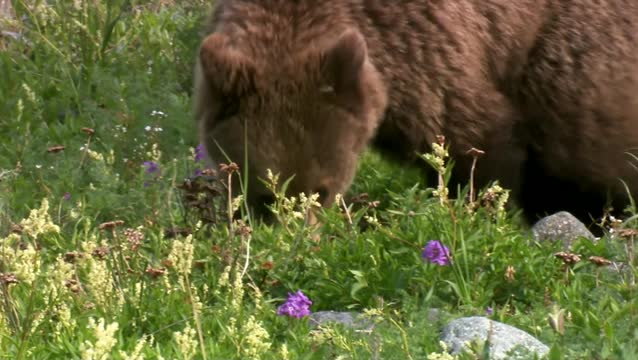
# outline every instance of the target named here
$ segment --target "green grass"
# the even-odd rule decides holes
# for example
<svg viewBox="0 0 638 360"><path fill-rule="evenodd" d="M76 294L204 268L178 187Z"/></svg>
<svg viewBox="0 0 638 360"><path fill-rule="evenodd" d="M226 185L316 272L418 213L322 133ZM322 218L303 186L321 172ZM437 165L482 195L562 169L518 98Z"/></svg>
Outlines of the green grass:
<svg viewBox="0 0 638 360"><path fill-rule="evenodd" d="M517 215L500 212L489 203L470 213L465 202L453 199L443 205L422 182L417 169L402 169L366 152L353 187L345 197L349 210L336 206L322 210L318 242L282 199L278 207L282 224L273 227L255 223L230 223L223 217L227 204L217 195L209 204L217 221L202 221L192 202L202 201L203 192L188 200L180 185L196 168L192 152L198 141L191 108L192 65L203 19L210 5L200 0L165 2L110 0L98 2L53 0L39 7L14 1L19 20L10 25L22 33L25 41L2 40L0 55L0 276L0 359L43 359L102 358L157 358L236 359L310 359L343 358L424 359L428 354L442 352L438 339L441 323L460 316L485 314L487 306L495 310L490 317L526 330L551 347L551 359L629 359L638 357L636 286L629 281L634 268L624 278L595 268L586 258L594 255L625 262L632 254L621 240L605 237L596 244L577 242L574 249L584 260L568 268L553 256L561 244L534 244L527 230L518 226ZM302 290L313 301L312 310L358 311L377 315L377 329L371 334L335 326L311 331L308 320L277 316L277 307L285 301L287 293ZM454 259L450 266L437 266L421 259L421 248L434 238L449 246ZM431 307L445 311L441 319L433 322L427 318ZM160 171L147 174L143 162L156 161ZM368 200L354 204L348 200L363 191L369 194ZM548 317L562 318L565 329L550 325ZM63 151L49 152L48 148L63 145Z"/></svg>

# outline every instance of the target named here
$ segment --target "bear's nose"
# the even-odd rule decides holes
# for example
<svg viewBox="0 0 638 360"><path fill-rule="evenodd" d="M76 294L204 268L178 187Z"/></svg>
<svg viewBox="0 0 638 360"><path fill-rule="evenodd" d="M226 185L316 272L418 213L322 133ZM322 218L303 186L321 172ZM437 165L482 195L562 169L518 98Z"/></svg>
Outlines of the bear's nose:
<svg viewBox="0 0 638 360"><path fill-rule="evenodd" d="M311 192L313 193L317 193L319 196L319 201L323 206L328 199L329 194L329 190L324 186L320 186Z"/></svg>
<svg viewBox="0 0 638 360"><path fill-rule="evenodd" d="M256 203L259 204L263 205L265 206L274 204L275 200L275 196L272 194L263 194L265 195L261 195L257 196Z"/></svg>
<svg viewBox="0 0 638 360"><path fill-rule="evenodd" d="M253 214L256 219L260 219L263 221L268 222L272 220L272 213L268 206L275 204L275 196L272 194L261 194L259 195L255 195L251 205Z"/></svg>

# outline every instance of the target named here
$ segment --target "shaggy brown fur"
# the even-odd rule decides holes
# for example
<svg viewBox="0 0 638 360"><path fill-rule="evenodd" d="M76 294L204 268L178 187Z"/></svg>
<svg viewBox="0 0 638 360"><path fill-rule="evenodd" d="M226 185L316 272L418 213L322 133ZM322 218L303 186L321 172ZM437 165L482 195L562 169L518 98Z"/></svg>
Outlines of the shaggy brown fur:
<svg viewBox="0 0 638 360"><path fill-rule="evenodd" d="M436 135L443 134L450 143L450 154L456 162L454 181L467 182L471 159L465 152L473 146L487 152L477 166L476 179L478 187L496 179L513 192L513 198L529 218L564 209L583 219L601 214L608 193L615 208L622 209L628 199L621 178L632 192L638 195L638 174L626 152L638 148L638 2L631 0L326 0L217 0L209 25L211 30L202 43L196 69L196 109L202 139L213 162L228 162L218 148L250 174L248 199L257 205L270 197L256 177L264 178L267 167L285 177L295 175L290 192L320 192L325 205L338 193L346 192L352 180L359 155L369 144L398 160L414 161L417 153L427 152ZM246 149L249 164L243 164Z"/></svg>

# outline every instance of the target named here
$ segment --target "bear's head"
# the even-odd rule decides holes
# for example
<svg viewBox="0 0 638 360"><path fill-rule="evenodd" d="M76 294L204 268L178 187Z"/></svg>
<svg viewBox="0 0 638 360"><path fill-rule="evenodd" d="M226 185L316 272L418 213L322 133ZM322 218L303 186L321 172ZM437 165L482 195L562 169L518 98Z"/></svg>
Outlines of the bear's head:
<svg viewBox="0 0 638 360"><path fill-rule="evenodd" d="M266 215L264 205L273 201L273 195L262 183L269 169L283 180L293 177L288 187L288 195L319 193L322 206L329 206L337 193L344 193L349 187L354 177L358 159L375 132L384 113L387 101L386 90L380 74L369 60L366 43L359 31L346 29L335 36L328 36L293 50L279 44L244 44L223 33L213 33L207 36L201 44L196 72L196 113L201 139L213 164L234 162L239 165L242 178L248 178L248 184L244 184L248 203L259 215ZM234 182L233 189L236 195L239 190L238 182Z"/></svg>

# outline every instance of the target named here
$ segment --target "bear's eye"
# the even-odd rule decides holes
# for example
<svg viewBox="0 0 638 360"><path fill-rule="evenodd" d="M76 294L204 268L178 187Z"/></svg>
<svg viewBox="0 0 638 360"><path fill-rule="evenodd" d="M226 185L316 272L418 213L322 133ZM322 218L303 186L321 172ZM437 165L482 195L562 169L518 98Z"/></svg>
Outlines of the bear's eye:
<svg viewBox="0 0 638 360"><path fill-rule="evenodd" d="M217 111L216 120L217 122L221 122L230 118L236 115L239 111L239 98L228 96L223 97L218 113Z"/></svg>

